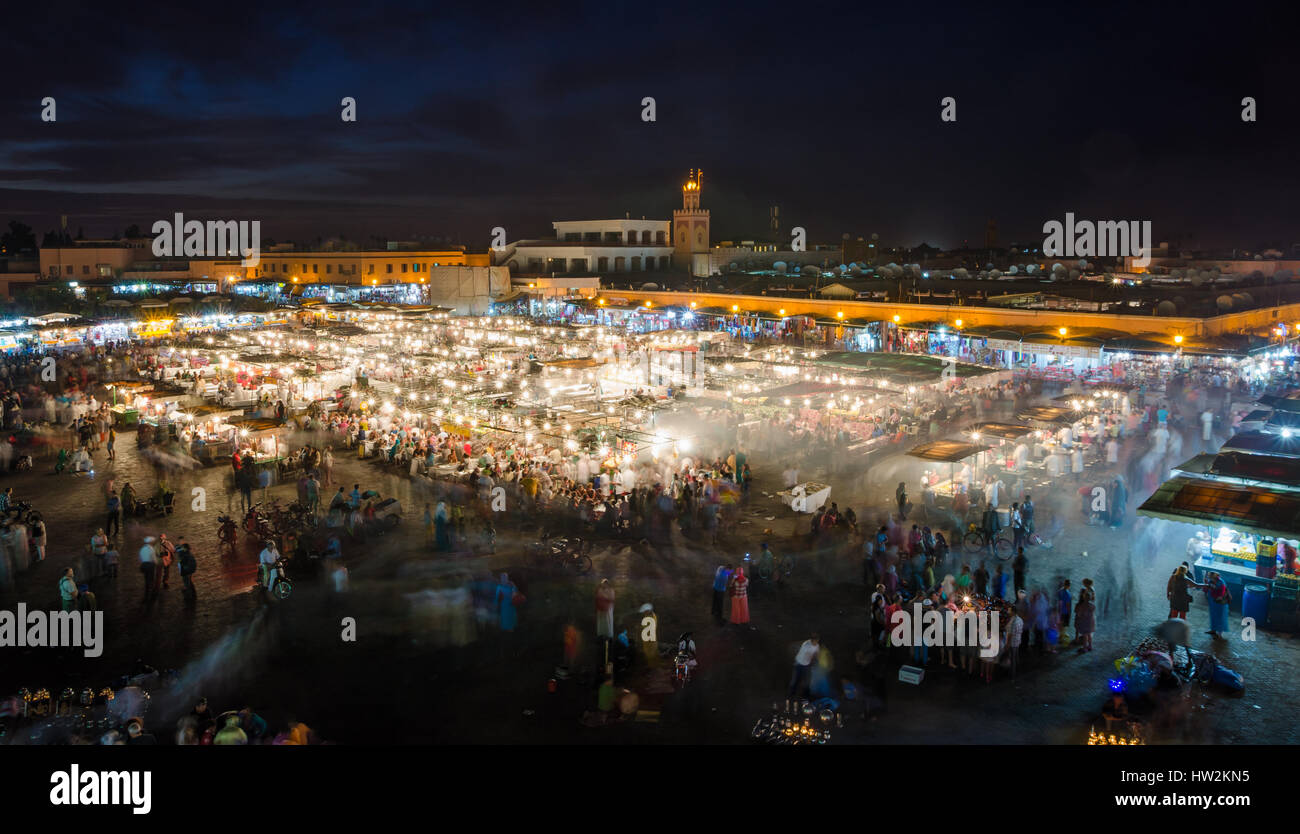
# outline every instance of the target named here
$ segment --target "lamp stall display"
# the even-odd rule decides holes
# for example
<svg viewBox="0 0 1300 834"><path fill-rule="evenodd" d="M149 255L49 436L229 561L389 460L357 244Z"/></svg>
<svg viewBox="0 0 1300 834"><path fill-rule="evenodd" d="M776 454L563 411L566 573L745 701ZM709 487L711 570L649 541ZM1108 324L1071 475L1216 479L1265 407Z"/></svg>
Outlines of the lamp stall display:
<svg viewBox="0 0 1300 834"><path fill-rule="evenodd" d="M1089 735L1085 743L1088 746L1140 746L1146 744L1145 740L1136 735L1122 736L1095 732L1095 728L1090 728Z"/></svg>
<svg viewBox="0 0 1300 834"><path fill-rule="evenodd" d="M843 727L842 716L834 709L823 707L806 700L798 701L786 700L783 710L779 704L773 704L771 716L758 719L751 731L751 738L760 743L779 745L825 744L831 741L833 729Z"/></svg>

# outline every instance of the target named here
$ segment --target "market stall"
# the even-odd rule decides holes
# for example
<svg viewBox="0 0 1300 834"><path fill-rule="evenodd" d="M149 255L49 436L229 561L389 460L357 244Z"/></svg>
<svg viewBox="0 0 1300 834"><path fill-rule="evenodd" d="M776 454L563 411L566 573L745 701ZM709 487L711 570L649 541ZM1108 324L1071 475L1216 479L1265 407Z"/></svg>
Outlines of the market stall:
<svg viewBox="0 0 1300 834"><path fill-rule="evenodd" d="M966 442L961 440L945 439L922 444L907 452L907 456L930 462L949 464L949 477L941 480L933 479L926 485L938 497L954 500L960 495L967 492L978 477L976 470L979 464L979 456L991 448L987 445Z"/></svg>
<svg viewBox="0 0 1300 834"><path fill-rule="evenodd" d="M1036 432L1032 427L1019 424L995 422L984 422L972 426L968 432L972 442L988 441L997 443L991 449L988 465L992 468L999 468L1007 472L1022 472L1028 467L1031 459L1029 445L1026 441Z"/></svg>
<svg viewBox="0 0 1300 834"><path fill-rule="evenodd" d="M244 417L242 410L215 405L203 405L183 409L172 416L183 426L182 433L188 440L189 453L201 462L209 465L231 455L235 449L236 427L229 422Z"/></svg>
<svg viewBox="0 0 1300 834"><path fill-rule="evenodd" d="M831 486L817 482L806 482L796 485L788 490L784 490L777 493L778 499L796 512L813 513L826 504L831 490Z"/></svg>
<svg viewBox="0 0 1300 834"><path fill-rule="evenodd" d="M1137 514L1195 525L1185 548L1197 582L1203 582L1208 571L1217 571L1232 592L1234 605L1242 606L1245 613L1263 624L1272 614L1268 601L1275 579L1293 588L1298 570L1297 553L1300 548L1300 491L1283 492L1274 487L1248 486L1223 481L1179 475L1164 483L1138 510ZM1294 617L1295 599L1291 593L1289 606Z"/></svg>
<svg viewBox="0 0 1300 834"><path fill-rule="evenodd" d="M271 473L271 484L277 484L280 464L287 461L288 445L283 442L286 426L273 419L249 417L241 417L229 421L225 424L233 430L233 442L246 466L251 465L260 470L265 469Z"/></svg>

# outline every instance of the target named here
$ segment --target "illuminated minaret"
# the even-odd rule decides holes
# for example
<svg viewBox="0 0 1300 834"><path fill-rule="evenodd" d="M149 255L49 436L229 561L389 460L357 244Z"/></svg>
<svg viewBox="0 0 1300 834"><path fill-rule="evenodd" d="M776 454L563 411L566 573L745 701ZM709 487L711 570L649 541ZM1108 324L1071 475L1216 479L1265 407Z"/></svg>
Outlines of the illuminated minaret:
<svg viewBox="0 0 1300 834"><path fill-rule="evenodd" d="M710 273L710 257L709 211L700 207L702 184L702 172L692 169L687 181L682 187L683 208L674 211L673 227L674 265L689 272L696 277L707 277Z"/></svg>

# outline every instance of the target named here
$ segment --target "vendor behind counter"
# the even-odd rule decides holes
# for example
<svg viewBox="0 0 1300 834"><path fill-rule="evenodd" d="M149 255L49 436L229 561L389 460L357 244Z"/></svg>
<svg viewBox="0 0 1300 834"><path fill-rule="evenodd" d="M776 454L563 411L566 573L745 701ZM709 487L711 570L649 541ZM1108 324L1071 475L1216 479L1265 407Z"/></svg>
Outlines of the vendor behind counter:
<svg viewBox="0 0 1300 834"><path fill-rule="evenodd" d="M1187 559L1192 562L1195 580L1202 584L1210 571L1218 572L1234 594L1234 604L1239 605L1246 585L1270 585L1279 574L1294 575L1300 572L1300 541L1260 536L1221 526L1212 540L1206 530L1200 530L1187 540Z"/></svg>

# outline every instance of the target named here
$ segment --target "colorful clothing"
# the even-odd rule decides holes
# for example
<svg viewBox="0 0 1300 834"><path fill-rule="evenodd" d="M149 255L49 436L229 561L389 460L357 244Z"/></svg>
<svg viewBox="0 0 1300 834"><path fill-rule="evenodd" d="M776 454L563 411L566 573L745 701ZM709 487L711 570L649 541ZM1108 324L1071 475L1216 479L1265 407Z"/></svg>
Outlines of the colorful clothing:
<svg viewBox="0 0 1300 834"><path fill-rule="evenodd" d="M744 624L750 622L747 592L749 582L744 576L743 571L737 570L737 577L732 584L731 611L731 622L737 624Z"/></svg>

